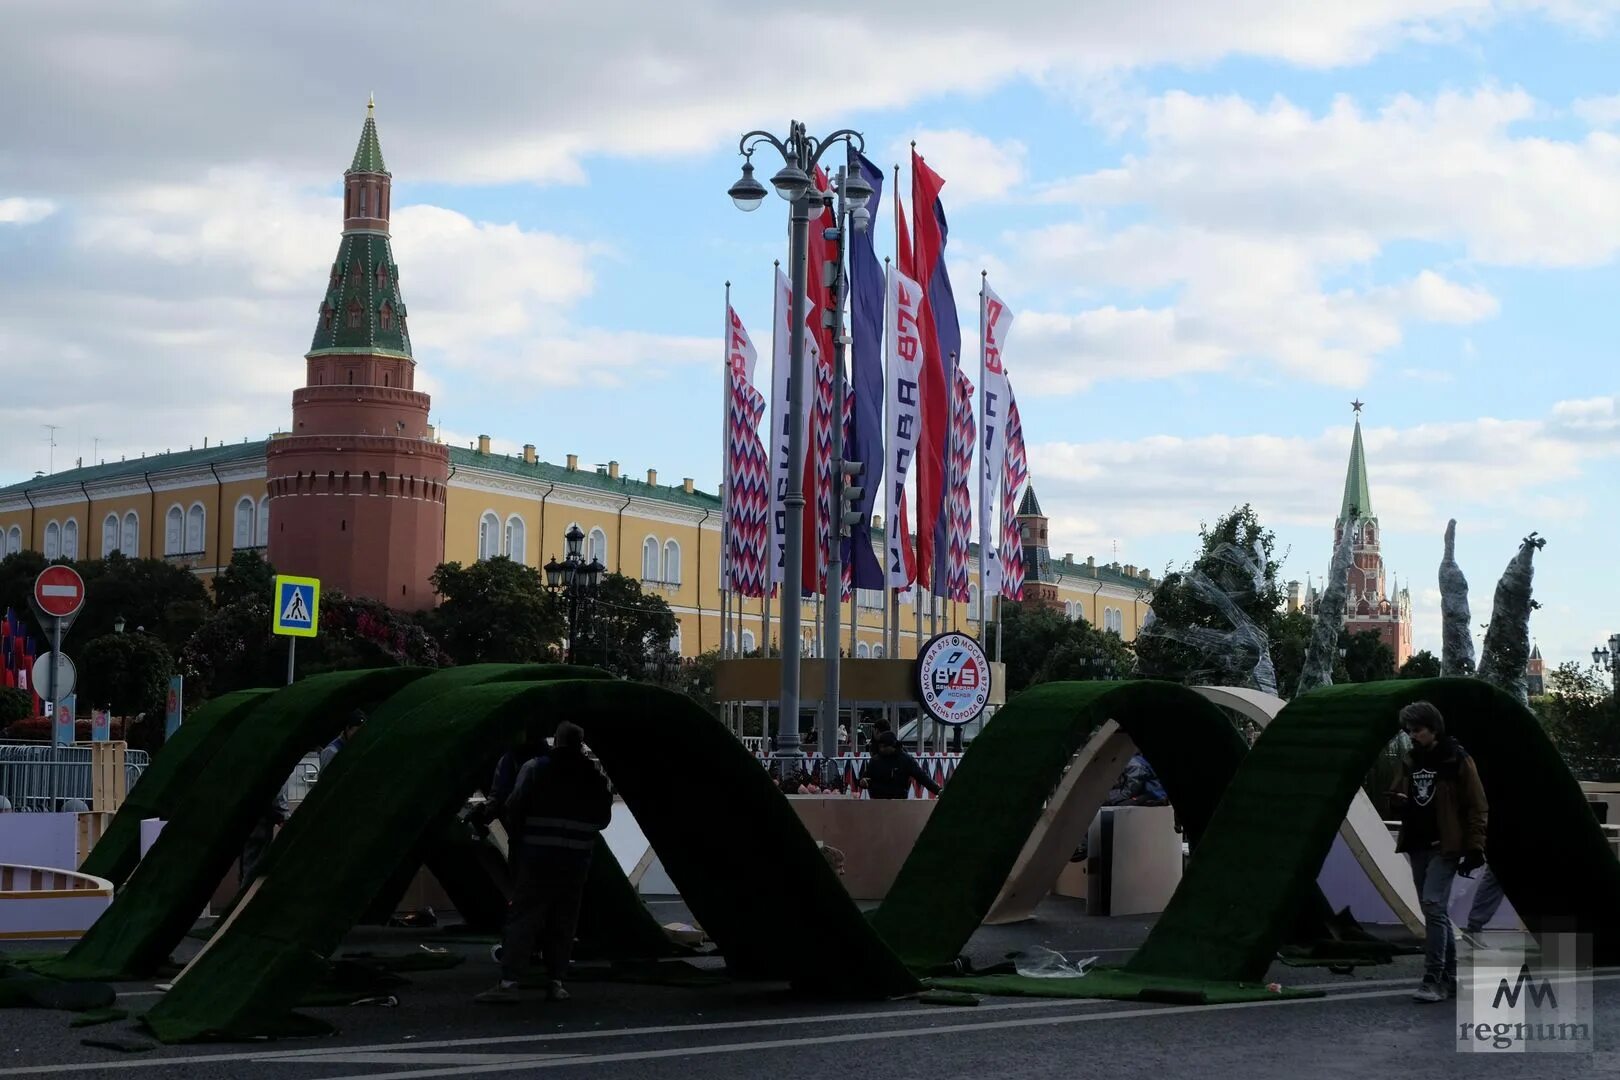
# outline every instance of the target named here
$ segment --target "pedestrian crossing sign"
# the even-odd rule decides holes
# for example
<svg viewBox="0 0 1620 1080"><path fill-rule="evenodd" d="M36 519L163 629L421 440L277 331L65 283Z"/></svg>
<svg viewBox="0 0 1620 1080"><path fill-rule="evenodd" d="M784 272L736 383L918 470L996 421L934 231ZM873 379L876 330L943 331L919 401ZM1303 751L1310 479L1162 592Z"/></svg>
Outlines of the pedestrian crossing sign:
<svg viewBox="0 0 1620 1080"><path fill-rule="evenodd" d="M300 637L316 637L318 626L320 583L318 579L283 575L276 575L275 580L273 622L273 634Z"/></svg>

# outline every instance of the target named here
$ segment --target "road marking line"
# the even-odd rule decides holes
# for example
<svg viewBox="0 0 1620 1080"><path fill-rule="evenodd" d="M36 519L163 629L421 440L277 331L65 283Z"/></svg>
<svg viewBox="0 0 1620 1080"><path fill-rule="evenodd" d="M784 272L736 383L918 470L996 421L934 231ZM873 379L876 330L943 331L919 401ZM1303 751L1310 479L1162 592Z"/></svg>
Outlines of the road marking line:
<svg viewBox="0 0 1620 1080"><path fill-rule="evenodd" d="M42 1065L0 1069L0 1076L42 1075L81 1072L89 1068L107 1070L248 1061L259 1063L297 1060L320 1054L400 1051L611 1039L809 1024L877 1022L936 1014L923 1007L906 1007L858 1012L692 1024L675 1024L602 1030L587 1030L403 1042L282 1051L257 1051ZM1094 1007L1123 1004L1114 999L1031 999L1023 1001L979 1005L973 1014L1004 1011ZM1037 1018L1003 1023L1025 1025L1176 1011L1227 1010L1232 1005L1203 1005L1199 1006L1162 1006L1144 1010L1091 1012L1082 1017ZM1329 1002L1400 993L1384 990L1345 994L1329 992L1325 997L1242 1003L1275 1006L1304 1002ZM1351 986L1376 987L1411 986L1411 978L1349 983L1302 984L1294 989L1327 989ZM1592 975L1593 983L1620 980L1620 970L1602 969L1606 973ZM905 1033L890 1027L871 1032L872 1038ZM839 1036L817 1036L804 1041L811 1044L843 1039ZM964 1030L959 1025L923 1028L926 1032ZM617 1060L603 1055L580 1059L594 1061ZM426 1072L405 1075L434 1075Z"/></svg>
<svg viewBox="0 0 1620 1080"><path fill-rule="evenodd" d="M412 1052L358 1053L333 1051L292 1060L292 1064L319 1063L354 1065L456 1065L465 1066L474 1065L515 1067L579 1056L574 1054L519 1053L505 1054L473 1053L426 1053Z"/></svg>

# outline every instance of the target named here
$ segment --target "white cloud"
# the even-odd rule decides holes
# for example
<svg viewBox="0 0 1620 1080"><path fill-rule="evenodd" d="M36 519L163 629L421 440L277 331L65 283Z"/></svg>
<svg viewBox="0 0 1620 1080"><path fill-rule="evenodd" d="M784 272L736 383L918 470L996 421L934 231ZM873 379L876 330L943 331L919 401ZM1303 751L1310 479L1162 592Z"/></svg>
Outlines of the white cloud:
<svg viewBox="0 0 1620 1080"><path fill-rule="evenodd" d="M1577 116L1593 127L1598 128L1609 128L1620 127L1620 94L1582 98L1574 102L1573 110Z"/></svg>
<svg viewBox="0 0 1620 1080"><path fill-rule="evenodd" d="M64 5L37 0L12 7L0 49L0 98L31 105L0 114L0 144L31 148L0 163L0 185L26 176L28 190L82 190L194 176L208 166L277 161L296 174L323 176L333 138L350 139L362 92L374 88L400 156L395 169L421 180L579 182L590 157L684 154L717 148L758 122L796 114L816 126L858 110L890 109L941 94L975 95L1017 76L1057 82L1094 82L1160 64L1206 65L1230 56L1248 56L1316 69L1359 63L1406 42L1445 39L1525 10L1520 4L1487 0L1374 0L1334 5L1252 0L1235 5L1179 0L1142 5L1040 0L996 7L977 0L898 0L864 9L858 18L828 18L797 3L726 4L715 0L660 6L623 0L580 5L498 5L475 11L420 5L334 33L309 32L332 21L328 6L307 0L221 11L195 0L136 10L110 0ZM1602 12L1573 0L1555 0L1532 8L1544 17L1589 24ZM838 57L837 67L811 79L798 64L756 61L790 55ZM353 34L363 32L369 60L356 67Z"/></svg>
<svg viewBox="0 0 1620 1080"><path fill-rule="evenodd" d="M43 220L53 214L57 208L52 201L44 199L16 197L0 198L0 224L31 225Z"/></svg>
<svg viewBox="0 0 1620 1080"><path fill-rule="evenodd" d="M1053 187L1047 197L1091 206L1144 204L1182 225L1261 236L1307 237L1326 232L1381 243L1400 238L1461 245L1471 257L1486 263L1521 266L1589 266L1609 261L1620 249L1620 137L1598 131L1574 141L1515 134L1514 125L1538 116L1541 108L1525 91L1484 88L1469 94L1447 92L1425 101L1401 94L1373 113L1342 96L1320 116L1278 97L1264 106L1236 97L1202 97L1174 91L1145 103L1140 124L1149 149L1116 168L1100 170Z"/></svg>
<svg viewBox="0 0 1620 1080"><path fill-rule="evenodd" d="M903 172L909 174L911 142L932 169L947 180L943 196L952 207L1002 198L1016 191L1026 180L1027 147L1017 140L995 141L983 135L963 130L920 130L894 142L889 149L892 160L902 164Z"/></svg>

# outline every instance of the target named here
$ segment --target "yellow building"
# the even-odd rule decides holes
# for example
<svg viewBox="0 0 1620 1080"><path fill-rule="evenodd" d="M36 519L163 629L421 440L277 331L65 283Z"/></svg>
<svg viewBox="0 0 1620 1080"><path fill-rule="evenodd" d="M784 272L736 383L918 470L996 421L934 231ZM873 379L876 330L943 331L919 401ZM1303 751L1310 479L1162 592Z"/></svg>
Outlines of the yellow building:
<svg viewBox="0 0 1620 1080"><path fill-rule="evenodd" d="M536 568L564 552L564 535L575 524L587 535L586 549L612 571L630 576L669 603L681 627L673 645L683 657L721 647L720 502L716 495L696 489L691 479L663 485L654 470L633 479L615 461L600 469L581 469L574 454L562 466L540 461L532 444L515 456L493 452L485 436L477 447L451 448L444 543L445 560L465 563L502 554ZM130 557L159 556L209 577L229 563L232 552L266 549L272 526L266 488L266 440L211 446L83 467L0 488L0 536L5 554L32 549L51 559L98 559L116 551ZM1022 508L1031 601L1051 604L1072 616L1132 639L1145 615L1153 579L1138 568L1045 557L1045 520L1031 494ZM857 590L855 648L850 650L847 605L840 634L840 648L857 656L884 656L882 593ZM765 639L763 602L739 599L732 646L751 651ZM977 632L977 565L972 566L972 604L937 602L938 626ZM901 656L915 656L917 613L909 595L900 607ZM810 637L816 603L805 601L806 636ZM925 596L922 622L925 639L933 620Z"/></svg>

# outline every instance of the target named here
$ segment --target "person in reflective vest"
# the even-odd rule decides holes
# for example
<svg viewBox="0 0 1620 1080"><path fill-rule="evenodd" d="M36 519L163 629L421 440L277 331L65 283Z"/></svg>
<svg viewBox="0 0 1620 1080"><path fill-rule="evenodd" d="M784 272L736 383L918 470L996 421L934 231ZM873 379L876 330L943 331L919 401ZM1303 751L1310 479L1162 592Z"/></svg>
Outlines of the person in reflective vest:
<svg viewBox="0 0 1620 1080"><path fill-rule="evenodd" d="M546 999L556 1001L569 997L562 983L568 969L581 902L593 850L598 836L611 819L612 797L606 778L584 752L583 729L566 721L557 727L549 755L533 757L521 767L505 808L505 818L513 829L509 858L513 886L501 951L502 979L496 987L478 996L479 1002L502 1003L519 1001L537 942L543 952L547 968Z"/></svg>

